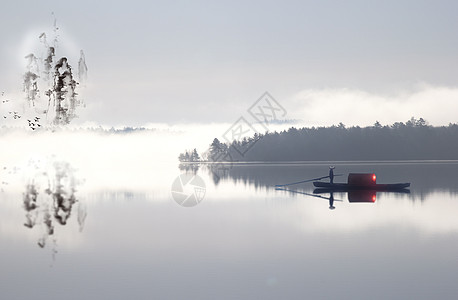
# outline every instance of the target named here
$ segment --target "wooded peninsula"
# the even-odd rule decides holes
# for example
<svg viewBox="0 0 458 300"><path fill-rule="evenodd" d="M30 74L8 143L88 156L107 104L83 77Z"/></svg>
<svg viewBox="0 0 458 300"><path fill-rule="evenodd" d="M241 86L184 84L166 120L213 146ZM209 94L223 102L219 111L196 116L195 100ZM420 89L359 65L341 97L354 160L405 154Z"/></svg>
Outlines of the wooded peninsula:
<svg viewBox="0 0 458 300"><path fill-rule="evenodd" d="M195 150L180 154L179 160L183 162L202 161L214 162L223 161L348 161L377 160L453 160L458 159L458 124L452 122L447 126L434 127L430 125L422 118L418 119L412 118L405 123L401 122L383 126L377 121L373 126L363 127L347 127L343 124L326 127L297 128L293 127L280 132L268 132L264 134L259 134L229 143L224 143L215 138L201 158Z"/></svg>

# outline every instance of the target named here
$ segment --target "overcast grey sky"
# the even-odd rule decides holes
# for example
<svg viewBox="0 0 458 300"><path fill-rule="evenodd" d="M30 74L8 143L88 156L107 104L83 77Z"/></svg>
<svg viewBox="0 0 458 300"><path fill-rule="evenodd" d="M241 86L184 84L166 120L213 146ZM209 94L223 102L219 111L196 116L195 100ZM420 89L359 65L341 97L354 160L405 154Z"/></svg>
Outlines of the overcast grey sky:
<svg viewBox="0 0 458 300"><path fill-rule="evenodd" d="M44 31L52 32L53 18L50 12L55 12L63 43L60 55L72 55L64 52L65 47L72 53L84 49L89 70L89 86L85 94L87 106L82 118L106 124L127 124L138 125L150 122L233 122L264 92L269 91L286 109L290 118L314 119L313 123L366 122L364 111L338 113L332 107L359 106L352 95L368 95L361 100L373 99L384 106L369 117L388 121L420 114L434 122L446 110L446 122L458 122L458 113L455 109L458 84L458 1L121 1L18 1L2 4L0 23L2 37L1 50L0 89L9 91L20 88L22 71L20 61L27 53L27 40ZM443 95L442 106L428 107L440 99L424 99L424 93L438 97L437 89L450 91ZM408 108L415 107L417 93L422 94L424 109L410 112ZM398 106L404 110L402 114L387 117L387 112L394 111ZM332 119L320 118L330 112ZM365 103L364 108L371 107L372 103Z"/></svg>

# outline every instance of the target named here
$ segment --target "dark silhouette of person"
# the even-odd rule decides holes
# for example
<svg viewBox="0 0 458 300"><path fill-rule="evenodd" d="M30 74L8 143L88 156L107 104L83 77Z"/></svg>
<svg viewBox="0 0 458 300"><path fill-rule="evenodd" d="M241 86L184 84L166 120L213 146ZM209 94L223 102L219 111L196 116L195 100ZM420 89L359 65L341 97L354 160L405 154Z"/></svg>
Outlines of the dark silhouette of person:
<svg viewBox="0 0 458 300"><path fill-rule="evenodd" d="M333 184L334 174L334 169L335 167L333 166L328 167L330 168L329 173L330 183Z"/></svg>
<svg viewBox="0 0 458 300"><path fill-rule="evenodd" d="M334 198L332 191L330 194L329 201L329 209L333 210L336 208L333 206Z"/></svg>

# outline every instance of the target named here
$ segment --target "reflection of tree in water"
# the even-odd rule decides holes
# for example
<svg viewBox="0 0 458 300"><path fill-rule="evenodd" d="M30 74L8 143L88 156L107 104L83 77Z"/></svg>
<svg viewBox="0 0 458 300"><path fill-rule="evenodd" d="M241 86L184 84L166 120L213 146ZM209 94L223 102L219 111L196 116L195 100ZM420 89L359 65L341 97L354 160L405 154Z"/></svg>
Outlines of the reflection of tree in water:
<svg viewBox="0 0 458 300"><path fill-rule="evenodd" d="M27 185L26 190L23 201L24 201L24 208L27 212L26 216L27 220L25 224L24 225L29 228L33 228L35 224L36 216L37 215L33 213L37 207L37 198L38 194L36 190L34 185Z"/></svg>
<svg viewBox="0 0 458 300"><path fill-rule="evenodd" d="M55 231L55 222L62 226L66 225L71 216L74 205L78 202L77 215L80 231L82 231L87 213L84 207L76 198L75 193L75 187L77 183L73 173L73 170L69 164L65 162L53 162L47 169L43 170L42 168L35 166L38 171L27 185L23 198L23 206L26 212L26 221L23 225L31 229L39 226L43 232L41 237L38 241L38 245L42 248L44 248L49 237L53 235Z"/></svg>
<svg viewBox="0 0 458 300"><path fill-rule="evenodd" d="M200 167L200 164L198 163L180 163L178 167L179 167L180 170L185 172L186 173L191 173L195 175L198 171Z"/></svg>
<svg viewBox="0 0 458 300"><path fill-rule="evenodd" d="M215 185L218 185L221 180L221 179L225 179L229 178L230 172L233 166L232 163L220 162L215 162L213 163L205 164L203 168L207 170Z"/></svg>
<svg viewBox="0 0 458 300"><path fill-rule="evenodd" d="M194 162L180 163L178 166L179 169L187 174L197 174L197 173L201 167L203 171L204 170L208 171L209 175L216 186L222 179L229 178L229 173L232 167L232 162L200 162L202 163Z"/></svg>

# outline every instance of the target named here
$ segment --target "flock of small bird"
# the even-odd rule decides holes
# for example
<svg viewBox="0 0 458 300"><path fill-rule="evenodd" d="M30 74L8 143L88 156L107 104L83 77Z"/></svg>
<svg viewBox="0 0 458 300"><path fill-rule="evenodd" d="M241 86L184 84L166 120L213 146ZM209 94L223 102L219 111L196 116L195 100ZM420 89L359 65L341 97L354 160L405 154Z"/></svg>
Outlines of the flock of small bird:
<svg viewBox="0 0 458 300"><path fill-rule="evenodd" d="M41 124L39 123L40 119L40 117L36 117L32 120L28 119L28 125L32 130L36 130L37 128L41 127ZM4 119L6 119L10 116L7 116L9 115L14 119L20 119L21 117L18 112L14 111L9 111L8 114L3 116ZM2 100L3 105L5 103L7 103L11 101L9 99L6 99ZM0 93L2 97L3 97L5 93L4 91Z"/></svg>
<svg viewBox="0 0 458 300"><path fill-rule="evenodd" d="M41 127L41 124L39 122L40 118L39 117L35 117L33 120L33 121L28 119L27 122L28 120L28 126L33 130L37 129L37 128Z"/></svg>

